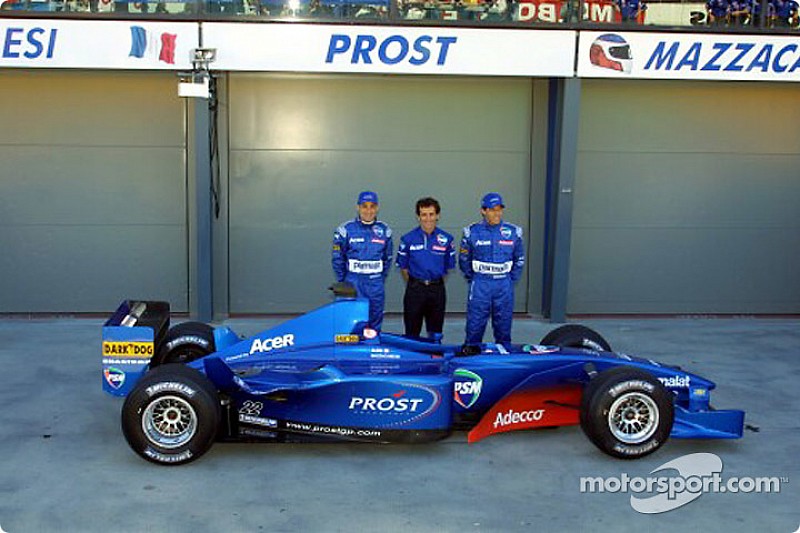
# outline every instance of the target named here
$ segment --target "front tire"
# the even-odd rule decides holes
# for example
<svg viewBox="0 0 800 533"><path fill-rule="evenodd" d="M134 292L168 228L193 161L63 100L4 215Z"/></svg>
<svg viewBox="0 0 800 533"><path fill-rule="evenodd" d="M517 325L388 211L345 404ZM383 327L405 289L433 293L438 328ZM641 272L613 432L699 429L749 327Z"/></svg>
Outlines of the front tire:
<svg viewBox="0 0 800 533"><path fill-rule="evenodd" d="M612 351L611 346L604 337L597 332L585 326L576 324L568 324L559 327L548 333L540 342L541 345L575 348L585 348L597 351Z"/></svg>
<svg viewBox="0 0 800 533"><path fill-rule="evenodd" d="M144 376L127 397L122 409L122 431L129 445L137 454L149 461L164 465L175 465L188 463L198 458L206 452L214 442L221 419L221 411L216 389L202 373L185 365L172 364L157 367Z"/></svg>
<svg viewBox="0 0 800 533"><path fill-rule="evenodd" d="M581 428L592 443L605 453L621 459L636 459L654 452L665 443L671 432L674 419L673 396L656 378L646 371L630 367L618 367L602 372L591 380L584 390L580 412Z"/></svg>

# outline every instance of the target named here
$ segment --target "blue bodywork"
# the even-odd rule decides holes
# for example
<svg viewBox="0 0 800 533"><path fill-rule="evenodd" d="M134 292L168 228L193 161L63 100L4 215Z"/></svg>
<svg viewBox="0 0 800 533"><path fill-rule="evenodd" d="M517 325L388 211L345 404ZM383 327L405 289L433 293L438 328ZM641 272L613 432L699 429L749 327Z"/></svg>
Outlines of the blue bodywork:
<svg viewBox="0 0 800 533"><path fill-rule="evenodd" d="M577 424L581 392L594 374L619 366L635 367L649 372L674 394L675 415L671 438L741 438L745 412L736 410L713 410L708 403L715 383L675 367L618 353L533 345L513 345L510 349L491 343L482 344L477 355L462 355L461 346L373 331L367 327L368 301L341 297L331 303L248 338L241 338L228 327L214 328L215 352L187 364L205 374L219 392L225 415L223 438L231 440L317 440L340 439L383 442L414 442L444 438L454 429L488 428L486 434L536 427ZM114 396L125 396L149 367L149 357L156 353L170 319L164 303L125 301L103 328L103 389ZM471 434L470 442L486 435Z"/></svg>

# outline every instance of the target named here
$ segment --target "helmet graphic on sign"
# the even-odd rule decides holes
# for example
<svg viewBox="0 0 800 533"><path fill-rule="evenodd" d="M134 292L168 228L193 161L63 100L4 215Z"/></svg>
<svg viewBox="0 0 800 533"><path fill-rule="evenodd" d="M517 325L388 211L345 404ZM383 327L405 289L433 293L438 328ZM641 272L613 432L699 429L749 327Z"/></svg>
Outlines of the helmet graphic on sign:
<svg viewBox="0 0 800 533"><path fill-rule="evenodd" d="M589 51L590 63L596 66L630 74L632 67L632 58L630 46L625 39L616 34L603 34L596 38L592 44Z"/></svg>

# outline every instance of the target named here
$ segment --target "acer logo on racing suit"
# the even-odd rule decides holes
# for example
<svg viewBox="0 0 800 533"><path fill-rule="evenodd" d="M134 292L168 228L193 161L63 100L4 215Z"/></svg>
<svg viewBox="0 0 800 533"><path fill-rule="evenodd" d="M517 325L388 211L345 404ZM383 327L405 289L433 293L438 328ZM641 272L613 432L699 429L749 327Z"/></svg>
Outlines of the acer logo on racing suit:
<svg viewBox="0 0 800 533"><path fill-rule="evenodd" d="M419 405L425 401L417 398L413 399L401 398L407 391L401 390L389 397L380 398L355 396L351 397L348 409L352 411L363 413L386 413L390 412L399 413L414 413L418 411Z"/></svg>
<svg viewBox="0 0 800 533"><path fill-rule="evenodd" d="M692 385L690 384L691 378L688 376L672 376L668 378L662 377L657 378L665 387L672 388L688 388Z"/></svg>
<svg viewBox="0 0 800 533"><path fill-rule="evenodd" d="M466 369L456 369L454 372L454 401L465 409L472 407L479 398L482 388L482 378L478 375Z"/></svg>
<svg viewBox="0 0 800 533"><path fill-rule="evenodd" d="M487 246L491 245L491 241L489 240L477 240L475 243L476 246Z"/></svg>
<svg viewBox="0 0 800 533"><path fill-rule="evenodd" d="M262 340L260 339L255 339L252 344L249 353L252 354L256 352L266 352L294 345L294 334L286 334L284 335Z"/></svg>
<svg viewBox="0 0 800 533"><path fill-rule="evenodd" d="M494 428L503 427L515 424L539 421L542 419L545 413L545 409L540 409L518 412L510 410L505 413L498 413L493 425Z"/></svg>

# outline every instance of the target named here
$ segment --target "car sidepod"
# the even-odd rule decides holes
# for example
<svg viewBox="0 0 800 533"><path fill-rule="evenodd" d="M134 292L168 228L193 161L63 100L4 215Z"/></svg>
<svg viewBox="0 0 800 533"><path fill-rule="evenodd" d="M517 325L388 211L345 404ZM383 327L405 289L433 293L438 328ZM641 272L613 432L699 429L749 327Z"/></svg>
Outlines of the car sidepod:
<svg viewBox="0 0 800 533"><path fill-rule="evenodd" d="M288 436L294 436L296 440L345 440L379 442L419 442L441 439L450 434L452 381L445 375L394 375L378 376L345 374L332 365L327 365L316 371L295 373L264 371L243 378L236 375L218 357L205 359L206 373L219 389L230 397L236 435L244 439L284 440Z"/></svg>

